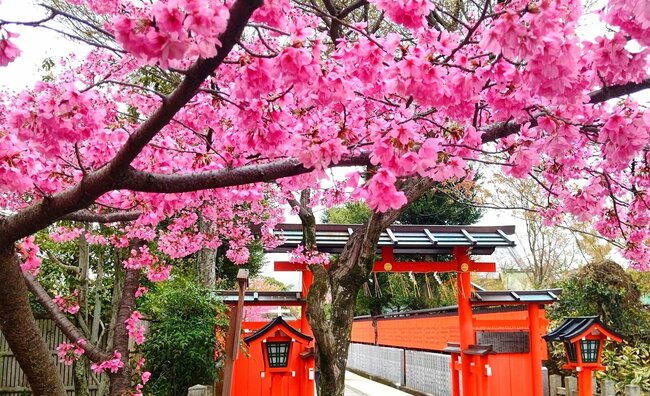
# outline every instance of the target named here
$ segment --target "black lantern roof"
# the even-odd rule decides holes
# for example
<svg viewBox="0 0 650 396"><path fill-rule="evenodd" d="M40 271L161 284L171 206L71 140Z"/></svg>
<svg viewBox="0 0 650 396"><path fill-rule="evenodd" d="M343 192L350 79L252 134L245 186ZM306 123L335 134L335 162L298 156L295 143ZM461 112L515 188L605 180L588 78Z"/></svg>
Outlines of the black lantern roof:
<svg viewBox="0 0 650 396"><path fill-rule="evenodd" d="M312 340L312 337L304 334L299 331L291 326L282 319L282 317L278 316L256 332L252 335L244 338L244 342L247 344L263 336L270 331L276 326L280 326L284 328L289 333L296 337L304 340L308 342Z"/></svg>
<svg viewBox="0 0 650 396"><path fill-rule="evenodd" d="M506 236L514 234L514 226L499 226L495 227L477 226L406 225L392 225L381 234L377 248L392 247L395 254L451 254L453 247L467 247L471 249L471 254L482 255L492 254L497 247L512 247L516 244ZM347 242L351 234L363 225L337 224L318 224L316 228L316 244L319 251L327 253L340 253ZM273 252L287 252L293 250L302 243L302 224L279 224L274 231L274 235L284 237L284 243L273 250Z"/></svg>
<svg viewBox="0 0 650 396"><path fill-rule="evenodd" d="M622 336L607 326L600 320L599 316L584 316L580 317L565 318L561 325L543 337L546 341L569 341L581 336L582 336L596 326L603 330L604 336L620 341Z"/></svg>

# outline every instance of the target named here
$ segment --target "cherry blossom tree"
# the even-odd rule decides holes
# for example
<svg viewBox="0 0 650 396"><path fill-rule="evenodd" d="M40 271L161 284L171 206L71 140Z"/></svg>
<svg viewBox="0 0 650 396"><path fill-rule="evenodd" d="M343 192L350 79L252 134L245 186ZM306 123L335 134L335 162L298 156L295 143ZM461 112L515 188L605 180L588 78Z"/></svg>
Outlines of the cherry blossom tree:
<svg viewBox="0 0 650 396"><path fill-rule="evenodd" d="M94 39L76 37L95 48L84 59L62 58L52 78L22 92L0 94L0 203L4 215L0 223L0 306L0 327L36 395L64 395L62 384L29 309L27 285L72 342L59 352L72 359L82 350L98 370L111 372L111 394L140 393L145 378L132 389L127 348L105 351L85 340L38 283L39 251L32 234L63 219L119 224L112 245L132 249L132 257L124 261L126 276L115 332L124 337L140 337L132 317L141 273L156 281L165 280L171 269L164 258L179 258L229 240L228 258L238 264L246 261L254 223L267 249L279 243L270 230L283 219L281 205L290 204L298 211L307 229L305 247L294 256L309 263L316 280L310 295L309 316L319 347L324 394L341 396L353 302L372 262L380 232L399 216L400 209L436 184L471 178L479 165L519 178L532 178L549 194L543 214L550 223L572 215L580 221L590 220L603 237L621 241L624 256L638 269L649 269L650 111L636 93L650 87L648 72L650 3L627 0L613 1L598 12L610 30L588 41L575 33L583 11L579 0L541 0L469 1L455 8L428 0L291 1L287 0L164 0L149 2L118 0L68 0L100 16L89 20L48 5L46 17L35 21L0 21L0 67L30 49L15 46L14 24L60 31L56 21L67 20L85 27ZM321 264L328 259L314 252L312 205L337 205L347 200L365 200L374 211L366 226L355 232L340 257L326 271ZM333 178L328 167L369 166L370 177L360 178L358 167L327 189L296 197L292 194ZM328 293L337 308L329 318L317 308ZM210 226L197 228L198 214Z"/></svg>

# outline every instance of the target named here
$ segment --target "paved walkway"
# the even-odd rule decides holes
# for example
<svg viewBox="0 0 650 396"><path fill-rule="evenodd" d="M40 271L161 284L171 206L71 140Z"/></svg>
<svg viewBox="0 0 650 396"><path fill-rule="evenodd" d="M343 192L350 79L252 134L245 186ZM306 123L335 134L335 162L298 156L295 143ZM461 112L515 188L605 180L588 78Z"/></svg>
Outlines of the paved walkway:
<svg viewBox="0 0 650 396"><path fill-rule="evenodd" d="M376 382L370 380L348 371L346 371L345 386L345 396L410 396L409 394L389 386Z"/></svg>

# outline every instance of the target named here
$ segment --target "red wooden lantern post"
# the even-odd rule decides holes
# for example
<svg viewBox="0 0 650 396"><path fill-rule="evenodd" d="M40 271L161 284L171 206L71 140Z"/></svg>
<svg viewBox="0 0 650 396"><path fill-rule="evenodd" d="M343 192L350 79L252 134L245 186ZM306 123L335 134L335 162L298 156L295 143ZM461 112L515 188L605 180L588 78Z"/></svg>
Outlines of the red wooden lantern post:
<svg viewBox="0 0 650 396"><path fill-rule="evenodd" d="M563 342L567 356L567 364L562 367L563 369L574 370L578 372L578 385L579 396L592 396L592 371L606 370L601 361L603 345L604 341L622 342L622 337L600 321L598 316L583 317L565 318L563 324L543 337L548 341L558 341Z"/></svg>

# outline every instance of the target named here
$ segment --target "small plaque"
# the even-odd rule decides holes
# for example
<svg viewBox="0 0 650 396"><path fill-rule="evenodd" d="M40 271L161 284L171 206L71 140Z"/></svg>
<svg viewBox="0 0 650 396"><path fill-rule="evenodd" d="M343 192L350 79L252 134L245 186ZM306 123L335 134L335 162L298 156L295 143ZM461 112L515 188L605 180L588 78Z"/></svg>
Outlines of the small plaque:
<svg viewBox="0 0 650 396"><path fill-rule="evenodd" d="M528 353L530 349L529 333L524 331L514 332L477 331L477 343L480 345L493 345L493 351L497 353Z"/></svg>
<svg viewBox="0 0 650 396"><path fill-rule="evenodd" d="M387 262L387 263L384 264L384 270L388 272L390 272L392 269L392 264Z"/></svg>
<svg viewBox="0 0 650 396"><path fill-rule="evenodd" d="M461 271L463 272L467 272L469 269L469 265L467 263L463 263L461 266Z"/></svg>

